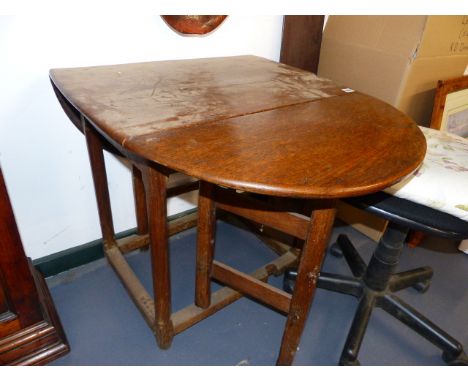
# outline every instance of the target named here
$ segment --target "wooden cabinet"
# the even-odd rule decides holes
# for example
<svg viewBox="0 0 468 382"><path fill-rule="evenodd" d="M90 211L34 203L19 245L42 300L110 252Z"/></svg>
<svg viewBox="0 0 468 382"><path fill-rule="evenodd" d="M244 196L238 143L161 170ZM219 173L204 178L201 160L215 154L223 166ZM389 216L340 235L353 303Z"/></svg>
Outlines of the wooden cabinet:
<svg viewBox="0 0 468 382"><path fill-rule="evenodd" d="M0 365L37 365L44 364L68 352L69 348L46 284L42 277L33 267L30 260L25 255L0 166Z"/></svg>
<svg viewBox="0 0 468 382"><path fill-rule="evenodd" d="M324 15L288 15L284 17L283 26L282 43L280 57L280 62L289 65L316 73L318 68L324 21Z"/></svg>

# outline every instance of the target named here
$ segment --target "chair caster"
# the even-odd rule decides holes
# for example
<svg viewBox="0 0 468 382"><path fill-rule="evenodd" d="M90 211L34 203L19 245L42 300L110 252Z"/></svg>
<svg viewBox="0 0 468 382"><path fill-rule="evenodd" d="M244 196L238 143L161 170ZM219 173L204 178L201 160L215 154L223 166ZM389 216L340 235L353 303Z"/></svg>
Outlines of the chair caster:
<svg viewBox="0 0 468 382"><path fill-rule="evenodd" d="M454 357L454 356L449 354L445 352L442 355L442 359L450 366L468 366L468 357L462 350L458 355Z"/></svg>
<svg viewBox="0 0 468 382"><path fill-rule="evenodd" d="M341 258L344 256L343 252L340 247L337 243L334 243L330 248L330 252L333 256L337 258Z"/></svg>

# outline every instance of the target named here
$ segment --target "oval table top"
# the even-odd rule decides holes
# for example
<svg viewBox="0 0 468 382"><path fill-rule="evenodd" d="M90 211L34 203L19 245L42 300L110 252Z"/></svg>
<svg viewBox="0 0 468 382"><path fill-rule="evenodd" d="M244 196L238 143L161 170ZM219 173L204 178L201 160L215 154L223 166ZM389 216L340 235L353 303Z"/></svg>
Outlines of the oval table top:
<svg viewBox="0 0 468 382"><path fill-rule="evenodd" d="M426 147L424 136L412 120L391 106L370 96L342 89L329 80L321 79L311 73L254 56L233 57L155 62L95 67L51 70L50 76L58 94L83 115L110 140L132 154L214 184L263 194L309 198L335 198L361 195L378 191L395 183L418 167L424 158Z"/></svg>

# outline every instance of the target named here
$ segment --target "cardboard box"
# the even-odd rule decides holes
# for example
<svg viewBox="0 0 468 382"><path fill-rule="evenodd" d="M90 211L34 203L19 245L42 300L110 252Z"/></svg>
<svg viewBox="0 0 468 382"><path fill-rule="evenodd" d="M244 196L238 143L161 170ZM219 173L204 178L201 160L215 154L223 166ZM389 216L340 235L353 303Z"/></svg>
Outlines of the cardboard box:
<svg viewBox="0 0 468 382"><path fill-rule="evenodd" d="M384 100L406 113L420 125L429 126L432 111L435 88L437 81L463 75L468 65L468 16L330 16L324 29L318 72L319 76L331 79L338 83Z"/></svg>
<svg viewBox="0 0 468 382"><path fill-rule="evenodd" d="M421 125L429 127L437 81L463 75L468 66L468 16L329 16L324 30L318 70L318 76L332 79L337 83L365 93L388 102L408 115ZM385 221L353 208L341 205L338 210L338 217L373 239L378 240L386 225Z"/></svg>

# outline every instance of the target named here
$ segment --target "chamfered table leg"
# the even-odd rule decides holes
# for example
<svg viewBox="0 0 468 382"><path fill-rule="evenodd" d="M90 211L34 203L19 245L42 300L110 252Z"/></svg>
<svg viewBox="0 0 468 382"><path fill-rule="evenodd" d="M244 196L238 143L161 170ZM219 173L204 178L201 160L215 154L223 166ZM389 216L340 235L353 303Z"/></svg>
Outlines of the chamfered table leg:
<svg viewBox="0 0 468 382"><path fill-rule="evenodd" d="M277 360L277 365L291 365L297 350L316 288L318 277L326 251L327 246L332 229L336 211L336 201L322 201L322 205L319 209L315 209L312 213L307 236L303 248L298 270L297 278L283 335L279 356Z"/></svg>
<svg viewBox="0 0 468 382"><path fill-rule="evenodd" d="M108 185L104 158L102 142L100 136L84 117L81 117L81 121L86 140L89 158L91 167L100 223L103 239L104 247L107 248L115 244L115 237Z"/></svg>
<svg viewBox="0 0 468 382"><path fill-rule="evenodd" d="M148 224L150 240L151 259L155 313L154 331L159 348L166 349L170 347L174 334L173 324L171 320L171 297L170 274L168 247L168 237L166 205L166 189L167 177L157 169L149 166L143 170L143 178L145 186L146 194L148 217Z"/></svg>
<svg viewBox="0 0 468 382"><path fill-rule="evenodd" d="M137 232L140 236L148 233L148 220L146 202L146 195L143 181L142 174L139 168L134 164L132 166L132 180L133 186L135 207L137 227Z"/></svg>
<svg viewBox="0 0 468 382"><path fill-rule="evenodd" d="M210 286L211 274L214 252L215 237L216 211L214 197L215 185L205 182L200 182L198 205L199 215L198 227L197 244L196 276L195 295L195 305L201 308L205 308L209 307L211 298L211 290Z"/></svg>

